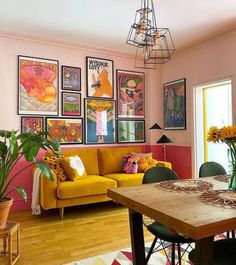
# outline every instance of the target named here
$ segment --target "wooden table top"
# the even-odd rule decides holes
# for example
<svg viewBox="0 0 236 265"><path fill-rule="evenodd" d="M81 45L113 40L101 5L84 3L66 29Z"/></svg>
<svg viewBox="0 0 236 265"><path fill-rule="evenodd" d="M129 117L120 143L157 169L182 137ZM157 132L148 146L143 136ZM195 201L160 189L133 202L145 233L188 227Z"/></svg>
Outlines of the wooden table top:
<svg viewBox="0 0 236 265"><path fill-rule="evenodd" d="M199 197L202 192L195 192L189 193L182 191L180 192L163 190L156 187L157 183L152 184L147 184L139 186L123 187L108 190L108 196L130 209L143 214L155 220L157 220L168 227L186 235L187 236L197 240L218 234L236 228L236 209L230 208L226 208L222 206L211 205L201 201ZM214 187L213 189L227 189L228 184L225 182L218 181L211 177L207 177L201 180L204 180L213 183Z"/></svg>

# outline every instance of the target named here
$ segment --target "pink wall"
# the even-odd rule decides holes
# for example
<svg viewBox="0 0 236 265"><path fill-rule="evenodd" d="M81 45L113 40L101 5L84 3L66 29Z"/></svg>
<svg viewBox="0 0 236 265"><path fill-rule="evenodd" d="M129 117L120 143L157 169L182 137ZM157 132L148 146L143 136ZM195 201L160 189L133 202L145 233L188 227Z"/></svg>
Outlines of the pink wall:
<svg viewBox="0 0 236 265"><path fill-rule="evenodd" d="M195 134L194 127L194 87L197 85L226 79L227 78L232 78L233 90L233 102L236 102L236 81L235 83L236 75L236 28L235 30L222 34L217 37L195 46L182 52L176 54L171 61L164 65L162 75L162 79L163 83L186 77L186 89L187 99L186 103L187 123L187 129L185 130L166 131L167 135L172 139L175 145L191 148L192 170L193 177L197 172L199 168L195 168L194 143L194 138ZM236 122L236 105L233 103L233 121Z"/></svg>

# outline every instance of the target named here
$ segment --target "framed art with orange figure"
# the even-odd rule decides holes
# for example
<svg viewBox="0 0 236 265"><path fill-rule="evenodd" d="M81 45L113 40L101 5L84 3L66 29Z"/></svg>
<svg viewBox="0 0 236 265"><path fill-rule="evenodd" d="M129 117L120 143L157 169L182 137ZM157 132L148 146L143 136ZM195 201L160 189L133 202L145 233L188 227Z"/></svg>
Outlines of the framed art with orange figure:
<svg viewBox="0 0 236 265"><path fill-rule="evenodd" d="M46 131L50 133L52 137L57 139L60 143L61 144L82 144L83 142L83 119L81 118L63 118L57 117L59 118L51 117L47 117L46 120Z"/></svg>
<svg viewBox="0 0 236 265"><path fill-rule="evenodd" d="M58 61L40 58L19 55L18 58L18 114L34 115L58 115L58 94L59 89L58 82Z"/></svg>
<svg viewBox="0 0 236 265"><path fill-rule="evenodd" d="M87 84L87 97L106 98L114 99L113 74L113 61L111 60L98 58L90 57L86 57L86 62Z"/></svg>

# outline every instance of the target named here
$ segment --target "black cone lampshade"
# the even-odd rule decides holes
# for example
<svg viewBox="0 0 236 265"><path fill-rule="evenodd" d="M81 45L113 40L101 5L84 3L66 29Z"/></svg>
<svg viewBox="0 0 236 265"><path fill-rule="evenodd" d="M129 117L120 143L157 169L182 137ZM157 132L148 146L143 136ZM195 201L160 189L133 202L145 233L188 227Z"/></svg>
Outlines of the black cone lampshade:
<svg viewBox="0 0 236 265"><path fill-rule="evenodd" d="M166 135L162 135L162 137L155 143L172 143L172 139L171 141Z"/></svg>
<svg viewBox="0 0 236 265"><path fill-rule="evenodd" d="M150 127L149 130L156 129L162 129L159 124L156 123Z"/></svg>

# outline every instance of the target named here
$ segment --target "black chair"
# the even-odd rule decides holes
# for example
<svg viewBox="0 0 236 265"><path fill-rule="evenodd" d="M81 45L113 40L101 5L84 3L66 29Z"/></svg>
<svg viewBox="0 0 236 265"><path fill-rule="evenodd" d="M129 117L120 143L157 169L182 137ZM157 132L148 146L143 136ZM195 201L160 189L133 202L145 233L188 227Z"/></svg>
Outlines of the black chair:
<svg viewBox="0 0 236 265"><path fill-rule="evenodd" d="M188 249L190 247L190 243L194 242L194 240L190 238L183 237L177 233L171 231L165 226L157 221L155 221L150 224L144 224L148 230L155 236L147 256L145 264L147 264L150 258L151 254L159 250L163 249L166 255L168 261L173 265L175 264L175 248L177 244L178 256L178 263L176 263L181 265L181 259L184 254ZM154 183L163 181L168 180L176 180L179 178L174 171L168 168L164 167L151 167L144 175L143 184ZM170 245L172 246L171 255L171 262L168 256L166 250ZM185 243L189 244L181 256L181 251L180 246ZM160 243L156 246L158 238Z"/></svg>
<svg viewBox="0 0 236 265"><path fill-rule="evenodd" d="M219 175L226 175L227 173L224 167L220 164L216 162L212 161L210 161L203 163L200 167L199 171L199 175L200 179L202 177L214 176ZM232 238L235 238L235 232L233 229L231 232ZM228 239L230 237L230 233L228 230L227 235ZM235 263L236 265L236 262Z"/></svg>
<svg viewBox="0 0 236 265"><path fill-rule="evenodd" d="M212 161L209 161L202 164L199 170L199 177L203 177L219 175L223 175L227 174L227 173L223 166L220 164L216 162Z"/></svg>
<svg viewBox="0 0 236 265"><path fill-rule="evenodd" d="M213 264L211 265L235 265L236 263L236 258L235 254L236 246L236 239L234 238L229 238L231 239L226 239L215 241L213 247ZM193 262L195 250L192 250L189 254L189 260Z"/></svg>

